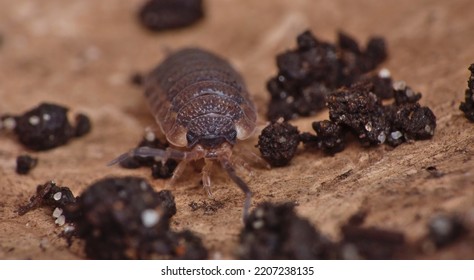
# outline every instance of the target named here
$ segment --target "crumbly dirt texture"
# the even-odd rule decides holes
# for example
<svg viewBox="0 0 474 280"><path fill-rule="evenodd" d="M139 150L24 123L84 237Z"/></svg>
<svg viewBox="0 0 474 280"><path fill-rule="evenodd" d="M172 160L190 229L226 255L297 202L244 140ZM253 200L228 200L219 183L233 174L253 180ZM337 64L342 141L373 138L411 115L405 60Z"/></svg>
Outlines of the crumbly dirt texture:
<svg viewBox="0 0 474 280"><path fill-rule="evenodd" d="M169 227L171 218L176 212L176 206L172 194L168 189L157 192L141 177L125 177L106 178L96 182L87 188L79 198L77 203L65 208L66 218L74 223L74 234L85 241L85 251L88 258L95 259L140 259L161 258L184 259L207 259L207 250L203 248L201 240L189 231L173 232Z"/></svg>
<svg viewBox="0 0 474 280"><path fill-rule="evenodd" d="M22 175L27 174L37 165L37 159L35 158L33 158L28 155L21 155L17 157L16 164L17 162L16 171L17 173Z"/></svg>
<svg viewBox="0 0 474 280"><path fill-rule="evenodd" d="M257 146L263 159L265 159L272 167L281 167L289 164L289 163L296 153L300 140L299 131L296 127L286 122L274 122L265 127L260 134Z"/></svg>
<svg viewBox="0 0 474 280"><path fill-rule="evenodd" d="M134 73L147 73L172 50L192 46L202 47L229 59L242 74L256 103L263 128L269 96L265 82L276 73L275 55L295 47L295 36L308 29L320 39L335 43L338 30L342 30L360 42L365 42L373 35L383 36L386 40L389 56L382 66L389 69L394 80L404 80L414 91L422 93L421 105L430 107L438 120L433 139L402 144L394 148L386 145L363 147L354 139L347 142L344 150L332 156L317 150L304 150L302 144L289 166L269 170L252 164L254 175L239 171L254 193L252 208L264 201L298 203L293 210L332 240L342 239L341 227L355 212L366 211L364 227L384 229L403 233L407 243L416 242L429 234L428 222L436 215L443 213L460 215L472 223L474 219L474 163L473 158L474 126L459 109L470 73L467 69L473 62L474 36L474 19L471 15L471 2L466 0L452 1L434 0L429 3L404 0L392 1L365 0L361 1L324 0L320 1L204 1L205 18L189 28L152 34L137 22L137 13L144 0L78 1L70 3L60 0L37 1L23 0L10 1L0 0L0 101L0 114L21 114L43 102L51 102L68 107L71 113L84 113L91 119L92 131L52 150L37 152L28 150L11 135L0 134L0 259L85 259L84 244L78 241L68 247L67 240L58 236L62 229L55 224L50 209L39 208L20 216L14 211L36 193L36 186L51 180L79 195L92 183L107 176L139 176L148 180L156 191L165 190L167 180L152 179L149 168L127 169L105 166L111 159L136 146L146 127L157 127L147 109L142 90L129 82ZM200 181L199 170L190 165L172 189L178 213L171 219L170 229L178 232L188 229L201 238L211 258L237 258L244 195L216 164L212 177L214 199L223 203L215 212L194 211L190 204L208 199ZM416 258L474 258L474 243L470 238L419 254ZM17 156L27 153L38 159L38 164L27 176L15 173ZM328 111L323 111L313 116L291 120L300 132L313 132L312 122L328 119ZM255 146L259 138L257 133L249 139L239 143L240 147L258 152Z"/></svg>
<svg viewBox="0 0 474 280"><path fill-rule="evenodd" d="M238 254L241 259L325 259L333 257L331 253L336 251L332 243L320 233L305 219L298 217L293 211L293 205L289 203L276 205L266 202L257 206L250 215L240 236L240 244Z"/></svg>

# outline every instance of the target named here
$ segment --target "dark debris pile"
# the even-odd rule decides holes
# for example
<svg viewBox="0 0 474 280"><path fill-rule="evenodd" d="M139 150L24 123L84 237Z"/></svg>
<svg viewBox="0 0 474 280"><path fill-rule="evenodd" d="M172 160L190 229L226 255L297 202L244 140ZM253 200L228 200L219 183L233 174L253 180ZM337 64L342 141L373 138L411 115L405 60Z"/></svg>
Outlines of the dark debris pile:
<svg viewBox="0 0 474 280"><path fill-rule="evenodd" d="M428 239L438 248L442 248L447 246L453 243L468 232L468 230L466 226L460 217L456 215L438 214L431 218L430 222L428 224Z"/></svg>
<svg viewBox="0 0 474 280"><path fill-rule="evenodd" d="M310 135L310 138L301 138L304 143L312 142L317 143L318 147L322 149L324 152L332 154L341 151L345 148L345 131L343 127L333 122L328 120L313 122L312 125L313 129L316 131L316 135Z"/></svg>
<svg viewBox="0 0 474 280"><path fill-rule="evenodd" d="M71 243L75 237L85 240L85 251L88 258L97 259L208 259L208 252L199 237L187 230L176 232L170 229L170 220L177 211L173 195L168 191L155 192L144 179L136 177L118 177L99 180L87 188L80 197L74 197L69 188L57 186L53 181L37 186L37 191L27 205L19 207L18 212L21 216L38 207L54 208L53 216L57 225L68 225L64 229L64 234ZM295 213L295 203L274 204L267 201L258 205L249 216L240 234L237 257L241 259L411 259L442 250L452 245L473 244L472 222L469 227L466 219L457 214L439 214L432 217L427 226L426 235L412 242L407 242L405 236L402 232L363 225L368 212L360 211L351 216L346 223L340 226L341 240L332 241L305 219Z"/></svg>
<svg viewBox="0 0 474 280"><path fill-rule="evenodd" d="M370 39L363 51L354 39L343 33L339 33L338 43L334 45L319 40L307 31L297 37L298 47L277 56L278 75L268 81L267 87L272 96L267 117L273 122L263 130L259 138L259 147L263 157L273 166L287 165L295 153L298 143L302 142L308 147L316 147L328 154L333 154L341 151L345 148L348 134L353 135L364 147L382 144L397 146L404 142L429 139L433 136L436 128L436 117L430 108L420 105L421 93L417 93L402 81L393 82L388 69L382 69L376 75L372 71L387 58L387 52L384 39L376 37ZM290 139L298 129L281 120L288 120L298 116L307 116L325 108L329 109L329 120L319 121L312 124L316 134L305 132L299 134L299 139L281 144L280 140ZM466 103L461 104L462 108L474 108L474 101L472 101L472 90L467 90L466 95ZM469 88L474 88L471 76ZM386 99L393 99L388 105Z"/></svg>
<svg viewBox="0 0 474 280"><path fill-rule="evenodd" d="M207 251L203 246L200 239L188 231L175 232L170 229L170 219L176 212L176 206L171 192L165 191L156 192L144 179L136 177L123 177L121 178L106 178L98 181L88 187L78 199L77 207L69 208L70 215L77 217L74 222L77 236L85 240L86 244L85 250L88 258L97 259L139 259L162 258L185 259L207 259Z"/></svg>
<svg viewBox="0 0 474 280"><path fill-rule="evenodd" d="M459 109L464 112L465 115L467 119L473 122L474 122L474 64L471 64L469 68L468 68L471 74L470 75L468 82L468 87L465 91L465 101L461 103Z"/></svg>
<svg viewBox="0 0 474 280"><path fill-rule="evenodd" d="M276 205L269 203L262 203L254 209L245 223L245 227L240 234L240 245L238 254L240 259L332 259L333 244L313 227L308 220L298 217L294 211L294 205L289 203L285 204Z"/></svg>
<svg viewBox="0 0 474 280"><path fill-rule="evenodd" d="M38 163L38 159L30 156L31 155L21 155L17 157L16 162L16 170L17 174L25 175L29 173L37 164Z"/></svg>
<svg viewBox="0 0 474 280"><path fill-rule="evenodd" d="M151 173L153 178L158 179L166 179L172 176L174 171L178 164L178 161L172 159L168 159L164 164L160 160L158 161L151 157L145 157L133 156L135 157L130 157L123 161L119 163L121 167L131 169L142 167L147 167L151 168ZM153 132L147 132L144 137L136 147L148 147L157 149L161 149L165 150L168 146L166 142L164 143L159 140Z"/></svg>
<svg viewBox="0 0 474 280"><path fill-rule="evenodd" d="M55 208L53 215L56 219L56 223L61 226L67 223L70 230L64 234L71 241L76 237L85 240L85 251L88 258L93 259L205 259L209 256L207 250L203 245L200 238L186 230L178 232L170 230L170 218L177 213L173 195L168 191L155 192L151 186L142 178L134 177L121 177L117 178L107 178L97 181L86 189L81 196L75 198L67 187L57 187L54 182L49 182L44 185L38 186L37 194L30 199L30 203L18 209L18 213L22 215L35 208L42 206Z"/></svg>
<svg viewBox="0 0 474 280"><path fill-rule="evenodd" d="M297 37L297 48L283 53L277 56L278 74L267 82L267 88L271 95L267 116L269 120L275 121L282 117L287 120L300 116L306 116L311 115L325 108L326 99L329 94L342 86L348 86L362 78L372 80L377 89L376 93L386 87L390 87L390 80L377 76L366 76L365 74L373 70L386 59L387 55L385 40L379 37L370 38L365 49L361 49L356 40L341 31L338 35L338 44L332 44L319 40L309 31L305 31ZM379 94L381 98L390 98L390 95Z"/></svg>
<svg viewBox="0 0 474 280"><path fill-rule="evenodd" d="M62 186L57 186L54 181L49 181L42 185L38 185L36 190L36 194L31 197L29 203L18 208L17 211L20 216L25 214L32 210L42 207L46 207L53 210L52 215L57 225L62 226L68 222L72 221L74 217L66 215L64 211L67 208L75 205L77 201L77 197L74 196L72 192L68 187Z"/></svg>
<svg viewBox="0 0 474 280"><path fill-rule="evenodd" d="M402 82L396 83L396 89L393 89L394 103L387 105L383 105L380 98L373 92L373 84L369 82L361 82L355 84L348 88L344 87L336 91L329 96L327 100L330 121L332 126L339 126L339 129L333 129L334 133L323 133L321 137L316 122L315 127L319 141L318 145L326 151L333 152L333 150L324 149L327 146L322 139L326 139L330 136L340 143L344 142L344 131L352 134L358 139L361 144L366 146L386 143L393 146L396 146L406 141L430 139L433 135L436 127L436 118L432 111L427 107L423 107L417 102L421 97L421 93L416 93ZM342 149L336 149L337 152Z"/></svg>
<svg viewBox="0 0 474 280"><path fill-rule="evenodd" d="M31 197L29 203L23 206L20 206L17 211L19 215L23 215L34 209L45 206L53 208L60 208L62 209L69 205L72 205L76 203L76 198L68 187L62 186L57 186L54 181L49 181L42 185L38 185L36 190L36 194Z"/></svg>
<svg viewBox="0 0 474 280"><path fill-rule="evenodd" d="M70 122L68 118L68 113L69 109L63 106L49 103L41 103L40 105L30 110L19 116L9 115L4 115L0 117L1 121L1 127L6 130L11 130L16 134L20 143L32 150L39 151L52 149L65 144L72 138L76 137L80 137L90 132L91 128L91 123L89 118L83 114L78 114L75 116L74 127Z"/></svg>
<svg viewBox="0 0 474 280"><path fill-rule="evenodd" d="M370 146L382 144L397 146L404 142L429 139L433 137L436 127L436 117L429 107L421 106L418 102L421 97L421 93L416 93L403 82L394 83L394 87L390 89L390 94L394 99L393 103L386 105L382 104L380 97L374 93L374 84L367 80L356 83L349 87L343 87L330 94L327 98L327 106L329 110L329 120L313 122L312 126L316 134L307 132L299 133L297 128L286 122L275 122L270 124L264 129L259 137L258 146L263 157L273 166L283 166L288 164L295 154L299 142L303 142L305 146L318 148L330 155L341 151L345 148L348 134L352 134L363 146ZM384 95L390 95L383 91Z"/></svg>
<svg viewBox="0 0 474 280"><path fill-rule="evenodd" d="M342 237L340 241L336 242L331 241L315 228L306 220L296 215L292 204L274 204L266 202L256 207L249 217L240 235L239 258L244 259L390 259L397 258L405 249L405 238L402 233L373 227L362 227L366 213L357 213L350 218L348 222L341 226Z"/></svg>
<svg viewBox="0 0 474 280"><path fill-rule="evenodd" d="M139 12L138 15L140 22L143 26L152 31L162 31L186 27L195 23L204 17L203 0L151 0L146 2Z"/></svg>
<svg viewBox="0 0 474 280"><path fill-rule="evenodd" d="M363 225L368 212L363 211L356 212L345 223L340 226L341 238L337 241L332 241L310 224L307 220L296 215L293 204L274 204L267 201L255 207L240 234L239 240L238 257L242 259L376 259L380 260L389 259L411 259L420 258L428 252L440 251L451 245L462 242L472 244L473 237L465 221L457 215L449 214L442 214L434 216L430 221L427 227L427 235L411 242L407 241L404 232Z"/></svg>
<svg viewBox="0 0 474 280"><path fill-rule="evenodd" d="M434 134L436 126L436 118L430 108L421 105L417 102L421 97L421 93L416 93L402 82L396 83L393 90L394 102L388 105L383 105L381 100L373 91L373 84L369 82L360 82L348 87L343 87L328 96L327 103L329 110L329 120L312 123L317 135L306 133L301 135L301 140L304 144L318 147L330 154L342 151L345 145L346 134L350 133L357 138L360 143L365 146L384 144L395 146L407 141L430 139Z"/></svg>
<svg viewBox="0 0 474 280"><path fill-rule="evenodd" d="M399 258L400 254L407 250L404 234L401 232L373 227L364 227L363 224L367 213L363 212L358 212L351 217L350 217L347 223L341 226L342 238L338 245L338 254L340 259L380 259L378 260Z"/></svg>

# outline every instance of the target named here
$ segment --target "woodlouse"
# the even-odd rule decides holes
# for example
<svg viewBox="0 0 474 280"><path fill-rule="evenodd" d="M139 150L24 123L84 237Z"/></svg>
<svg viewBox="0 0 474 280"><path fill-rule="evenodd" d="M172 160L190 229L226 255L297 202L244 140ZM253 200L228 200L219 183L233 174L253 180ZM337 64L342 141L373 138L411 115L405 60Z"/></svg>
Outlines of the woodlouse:
<svg viewBox="0 0 474 280"><path fill-rule="evenodd" d="M192 160L204 159L205 164L202 170L202 178L204 189L211 195L210 171L213 162L217 160L230 177L246 195L244 206L244 219L250 206L251 193L247 184L236 174L235 165L241 165L245 166L245 162L237 156L232 156L232 149L237 139L241 140L250 137L256 128L256 110L242 78L231 66L227 61L215 55L203 50L193 48L182 50L172 54L148 75L145 84L145 94L150 109L166 138L175 147L164 150L140 147L120 156L109 164L114 164L132 156L157 157L164 161L171 159L181 160L173 175L173 179L177 178L184 169L185 165Z"/></svg>

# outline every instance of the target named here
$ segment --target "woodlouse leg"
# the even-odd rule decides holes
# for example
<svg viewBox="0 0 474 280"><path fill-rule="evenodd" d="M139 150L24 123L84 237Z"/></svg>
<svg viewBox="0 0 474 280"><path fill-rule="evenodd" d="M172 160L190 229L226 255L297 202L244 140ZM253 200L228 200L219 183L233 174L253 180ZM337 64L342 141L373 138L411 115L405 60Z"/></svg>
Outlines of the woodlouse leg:
<svg viewBox="0 0 474 280"><path fill-rule="evenodd" d="M167 150L152 148L143 146L131 150L127 153L121 155L108 163L107 165L111 166L125 160L130 157L138 156L143 157L154 157L165 161L169 159L182 160L192 160L202 158L204 155L201 150L194 150L187 152L177 150L170 148L165 149Z"/></svg>
<svg viewBox="0 0 474 280"><path fill-rule="evenodd" d="M171 178L166 185L167 188L174 186L178 178L181 177L181 176L185 169L188 163L188 160L181 160L175 169Z"/></svg>
<svg viewBox="0 0 474 280"><path fill-rule="evenodd" d="M173 152L168 149L165 150L152 148L144 146L140 147L130 150L128 153L124 153L108 163L107 166L111 166L127 159L131 157L139 156L140 157L153 157L161 159L165 161L170 158L180 160L184 158L184 152L173 150Z"/></svg>
<svg viewBox="0 0 474 280"><path fill-rule="evenodd" d="M251 202L251 196L252 194L248 186L236 173L234 168L228 158L224 156L218 158L222 167L228 174L229 176L237 185L244 193L246 197L244 203L243 214L243 218L244 222L248 219L248 214Z"/></svg>
<svg viewBox="0 0 474 280"><path fill-rule="evenodd" d="M203 187L204 189L207 193L210 198L214 197L213 196L211 190L211 181L210 176L213 164L213 161L209 159L205 159L205 164L203 168L202 169L202 177Z"/></svg>

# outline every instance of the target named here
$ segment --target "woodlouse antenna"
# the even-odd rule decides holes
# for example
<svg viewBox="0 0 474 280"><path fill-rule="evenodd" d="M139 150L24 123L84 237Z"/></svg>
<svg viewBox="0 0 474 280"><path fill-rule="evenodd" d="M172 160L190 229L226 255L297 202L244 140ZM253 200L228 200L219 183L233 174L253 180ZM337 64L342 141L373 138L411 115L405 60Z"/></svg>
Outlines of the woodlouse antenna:
<svg viewBox="0 0 474 280"><path fill-rule="evenodd" d="M235 170L231 163L227 157L219 157L219 162L220 162L223 169L227 172L229 176L237 185L244 193L246 197L244 202L243 215L243 219L244 223L247 220L251 203L251 196L252 194L247 184L237 175Z"/></svg>

